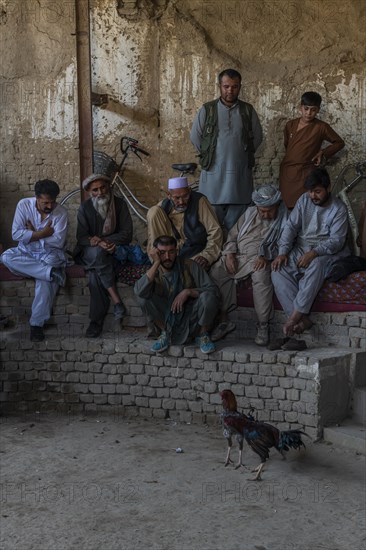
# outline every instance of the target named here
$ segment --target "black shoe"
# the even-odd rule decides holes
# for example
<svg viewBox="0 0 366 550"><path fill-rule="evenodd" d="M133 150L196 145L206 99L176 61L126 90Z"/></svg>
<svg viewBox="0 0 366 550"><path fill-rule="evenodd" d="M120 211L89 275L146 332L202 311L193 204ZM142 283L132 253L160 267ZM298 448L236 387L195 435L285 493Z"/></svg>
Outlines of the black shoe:
<svg viewBox="0 0 366 550"><path fill-rule="evenodd" d="M120 302L114 305L114 317L116 320L120 320L121 319L125 316L126 312L126 309L123 303L121 302Z"/></svg>
<svg viewBox="0 0 366 550"><path fill-rule="evenodd" d="M66 276L65 269L63 268L52 268L51 273L51 279L52 281L57 283L59 286L64 287L66 282Z"/></svg>
<svg viewBox="0 0 366 550"><path fill-rule="evenodd" d="M31 324L30 329L30 340L34 342L40 342L44 340L45 338L43 327L37 326L32 326Z"/></svg>
<svg viewBox="0 0 366 550"><path fill-rule="evenodd" d="M281 346L282 351L283 350L296 351L302 351L306 349L307 349L307 345L305 341L303 340L298 340L294 338L290 338L285 344Z"/></svg>
<svg viewBox="0 0 366 550"><path fill-rule="evenodd" d="M97 338L102 332L102 325L92 321L89 325L86 331L85 336L89 338Z"/></svg>

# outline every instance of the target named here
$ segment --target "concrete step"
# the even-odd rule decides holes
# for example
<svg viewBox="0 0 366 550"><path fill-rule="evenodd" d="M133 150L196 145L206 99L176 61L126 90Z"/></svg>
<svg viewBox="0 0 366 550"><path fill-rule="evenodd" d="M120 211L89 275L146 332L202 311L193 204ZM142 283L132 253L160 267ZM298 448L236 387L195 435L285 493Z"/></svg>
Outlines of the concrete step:
<svg viewBox="0 0 366 550"><path fill-rule="evenodd" d="M358 387L354 389L354 393L352 403L352 409L353 413L351 419L357 423L362 424L366 427L366 386L362 387Z"/></svg>
<svg viewBox="0 0 366 550"><path fill-rule="evenodd" d="M331 443L337 446L343 447L361 454L366 455L366 429L364 425L355 423L352 419L348 419L343 421L341 426L337 426L324 428L323 437L325 442Z"/></svg>
<svg viewBox="0 0 366 550"><path fill-rule="evenodd" d="M361 387L366 386L366 351L359 353L355 356L356 363L355 366L355 386L357 387Z"/></svg>

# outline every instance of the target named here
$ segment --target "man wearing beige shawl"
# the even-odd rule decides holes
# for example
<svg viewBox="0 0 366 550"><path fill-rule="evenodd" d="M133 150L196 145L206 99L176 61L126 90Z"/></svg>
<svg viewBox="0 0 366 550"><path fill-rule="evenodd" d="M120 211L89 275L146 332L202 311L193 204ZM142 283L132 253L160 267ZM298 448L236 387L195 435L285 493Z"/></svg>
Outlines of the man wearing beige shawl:
<svg viewBox="0 0 366 550"><path fill-rule="evenodd" d="M115 260L113 256L117 245L126 245L130 243L132 236L132 220L126 202L122 199L114 196L110 187L110 180L107 176L99 174L92 174L83 181L83 188L91 196L79 206L77 220L77 245L75 253L75 261L84 266L88 274L88 284L90 292L90 323L85 336L96 339L102 332L104 319L108 311L111 298L114 305L114 319L122 319L125 313L125 309L116 285Z"/></svg>
<svg viewBox="0 0 366 550"><path fill-rule="evenodd" d="M273 287L271 281L270 261L277 256L277 242L288 214L287 210L281 199L281 194L274 185L268 184L257 188L252 194L252 200L255 205L248 208L229 232L228 237L223 249L221 258L211 268L209 275L219 288L221 295L221 308L217 326L211 335L212 342L218 340L236 328L235 324L228 320L228 314L237 307L236 293L236 284L240 281L250 277L252 282L254 306L258 321L255 343L262 346L267 345L269 340L269 322L273 315Z"/></svg>

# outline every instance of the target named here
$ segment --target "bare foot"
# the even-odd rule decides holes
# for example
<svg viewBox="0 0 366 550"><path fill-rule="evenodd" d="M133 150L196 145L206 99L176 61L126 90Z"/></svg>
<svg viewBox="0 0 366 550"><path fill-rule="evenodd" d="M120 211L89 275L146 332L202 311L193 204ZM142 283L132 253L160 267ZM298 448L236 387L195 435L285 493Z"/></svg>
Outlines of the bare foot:
<svg viewBox="0 0 366 550"><path fill-rule="evenodd" d="M303 317L302 313L296 310L294 310L283 327L283 332L285 336L289 336L290 337L294 335L296 331L295 330L295 326L301 321Z"/></svg>
<svg viewBox="0 0 366 550"><path fill-rule="evenodd" d="M313 322L307 316L303 315L303 316L299 322L294 325L293 329L296 334L300 334L307 330L308 330L313 326Z"/></svg>
<svg viewBox="0 0 366 550"><path fill-rule="evenodd" d="M283 332L286 337L290 337L294 335L295 331L294 329L295 329L296 324L292 321L288 320L283 326Z"/></svg>

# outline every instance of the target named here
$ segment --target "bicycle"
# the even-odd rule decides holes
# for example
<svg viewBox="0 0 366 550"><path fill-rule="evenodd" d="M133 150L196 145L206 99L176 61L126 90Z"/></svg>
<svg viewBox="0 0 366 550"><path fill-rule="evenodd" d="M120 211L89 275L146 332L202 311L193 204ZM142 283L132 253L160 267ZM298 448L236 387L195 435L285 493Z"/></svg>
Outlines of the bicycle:
<svg viewBox="0 0 366 550"><path fill-rule="evenodd" d="M135 237L137 241L146 239L146 237L139 239L139 233L144 234L147 223L145 213L149 207L140 202L122 177L123 170L127 159L130 152L134 153L142 162L141 155L150 156L150 153L138 146L138 140L127 136L123 136L120 141L120 149L122 153L122 159L118 165L113 158L103 152L97 151L93 152L93 171L111 177L111 188L114 194L125 199L133 215L135 215L144 227L139 231L134 223ZM77 211L80 201L73 199L80 194L80 189L78 188L69 192L61 199L60 204L67 207L70 213L69 217L68 242L75 240L76 228Z"/></svg>
<svg viewBox="0 0 366 550"><path fill-rule="evenodd" d="M341 199L346 206L349 222L351 237L351 244L353 248L353 252L356 256L360 254L360 250L357 243L358 231L358 225L356 217L350 198L350 192L359 184L361 180L366 179L366 160L355 164L349 164L344 167L338 175L331 189L332 193ZM355 176L348 184L345 175L352 170L357 174Z"/></svg>
<svg viewBox="0 0 366 550"><path fill-rule="evenodd" d="M182 163L176 164L176 163L171 165L172 169L177 171L180 173L179 177L183 177L187 175L188 174L192 175L194 174L196 170L198 165L195 163L190 163L180 164ZM193 190L197 190L198 188L198 180L189 185Z"/></svg>

